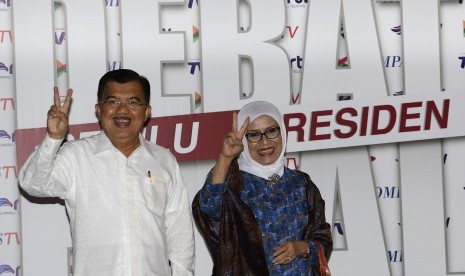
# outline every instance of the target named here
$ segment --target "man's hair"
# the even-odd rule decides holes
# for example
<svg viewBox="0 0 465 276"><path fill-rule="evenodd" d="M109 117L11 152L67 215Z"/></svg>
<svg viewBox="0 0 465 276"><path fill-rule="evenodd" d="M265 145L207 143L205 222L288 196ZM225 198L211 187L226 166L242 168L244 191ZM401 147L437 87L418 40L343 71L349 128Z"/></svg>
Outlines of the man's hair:
<svg viewBox="0 0 465 276"><path fill-rule="evenodd" d="M128 69L119 69L117 70L110 71L103 75L100 80L98 85L97 98L99 102L103 100L103 95L107 85L110 82L116 82L121 84L130 82L134 81L138 81L141 85L143 89L143 93L145 98L146 103L149 104L150 102L150 84L147 78L138 74L138 73L132 70Z"/></svg>

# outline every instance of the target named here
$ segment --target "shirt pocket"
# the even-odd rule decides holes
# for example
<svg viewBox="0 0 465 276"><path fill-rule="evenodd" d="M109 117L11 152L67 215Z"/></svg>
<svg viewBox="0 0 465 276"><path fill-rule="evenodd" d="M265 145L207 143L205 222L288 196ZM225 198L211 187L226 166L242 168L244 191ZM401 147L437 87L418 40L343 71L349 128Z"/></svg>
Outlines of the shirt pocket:
<svg viewBox="0 0 465 276"><path fill-rule="evenodd" d="M167 199L167 181L161 178L152 175L152 179L147 179L148 184L145 189L144 194L145 205L149 211L160 217L164 217L165 208Z"/></svg>

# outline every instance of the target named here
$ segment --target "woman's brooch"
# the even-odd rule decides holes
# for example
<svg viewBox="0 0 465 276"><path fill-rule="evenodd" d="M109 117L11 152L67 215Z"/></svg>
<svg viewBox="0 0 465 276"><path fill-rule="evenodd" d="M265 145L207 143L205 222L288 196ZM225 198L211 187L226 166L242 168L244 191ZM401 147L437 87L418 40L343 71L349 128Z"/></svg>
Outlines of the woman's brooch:
<svg viewBox="0 0 465 276"><path fill-rule="evenodd" d="M278 174L274 174L268 177L268 182L272 182L270 183L275 184L279 183L280 179L280 176Z"/></svg>

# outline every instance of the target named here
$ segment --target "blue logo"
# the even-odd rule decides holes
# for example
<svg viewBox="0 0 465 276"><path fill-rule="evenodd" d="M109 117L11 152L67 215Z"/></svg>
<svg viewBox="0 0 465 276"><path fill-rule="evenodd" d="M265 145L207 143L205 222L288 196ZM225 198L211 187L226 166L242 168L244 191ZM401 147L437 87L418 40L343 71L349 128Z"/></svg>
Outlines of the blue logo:
<svg viewBox="0 0 465 276"><path fill-rule="evenodd" d="M6 63L0 62L0 71L4 71L10 75L6 76L2 76L5 78L11 78L11 76L13 73L13 65L12 63L9 67L5 64ZM3 77L1 76L0 76L1 79Z"/></svg>
<svg viewBox="0 0 465 276"><path fill-rule="evenodd" d="M458 58L461 62L461 68L464 69L465 69L465 55L463 56L459 56Z"/></svg>
<svg viewBox="0 0 465 276"><path fill-rule="evenodd" d="M294 8L303 8L307 6L308 0L287 0L287 7Z"/></svg>
<svg viewBox="0 0 465 276"><path fill-rule="evenodd" d="M15 132L10 136L10 134L4 130L1 130L0 128L0 146L4 147L5 146L14 146L15 141L16 137Z"/></svg>
<svg viewBox="0 0 465 276"><path fill-rule="evenodd" d="M11 273L15 274L15 272L9 265L3 264L4 265L0 265L0 275L2 275L4 273Z"/></svg>
<svg viewBox="0 0 465 276"><path fill-rule="evenodd" d="M0 0L0 3L2 3L6 5L6 7L10 7L11 3L11 0Z"/></svg>
<svg viewBox="0 0 465 276"><path fill-rule="evenodd" d="M392 263L393 262L402 262L403 260L402 251L400 250L395 250L393 251L389 250L388 253L389 257L389 261Z"/></svg>
<svg viewBox="0 0 465 276"><path fill-rule="evenodd" d="M196 69L198 66L199 71L201 70L200 63L200 61L189 61L188 64L190 67L190 74L193 75L194 75Z"/></svg>
<svg viewBox="0 0 465 276"><path fill-rule="evenodd" d="M10 70L8 68L4 63L0 62L0 70L3 70L8 72Z"/></svg>
<svg viewBox="0 0 465 276"><path fill-rule="evenodd" d="M111 71L121 69L122 65L121 67L121 61L113 61L110 63L109 61L108 66L108 71Z"/></svg>
<svg viewBox="0 0 465 276"><path fill-rule="evenodd" d="M16 214L16 212L18 209L19 201L18 199L13 202L6 198L0 198L0 215L7 215ZM11 210L12 209L14 210ZM1 211L2 210L4 211Z"/></svg>
<svg viewBox="0 0 465 276"><path fill-rule="evenodd" d="M13 203L6 198L0 198L0 207L9 206L9 207L13 207Z"/></svg>
<svg viewBox="0 0 465 276"><path fill-rule="evenodd" d="M402 60L400 56L387 56L384 63L385 67L401 67L402 65Z"/></svg>
<svg viewBox="0 0 465 276"><path fill-rule="evenodd" d="M290 59L291 67L291 68L293 71L296 70L300 72L301 68L302 70L303 61L302 57L298 56L295 58Z"/></svg>
<svg viewBox="0 0 465 276"><path fill-rule="evenodd" d="M10 140L11 138L11 136L4 130L0 130L0 138L5 138Z"/></svg>
<svg viewBox="0 0 465 276"><path fill-rule="evenodd" d="M105 0L106 4L106 6L119 6L119 0Z"/></svg>
<svg viewBox="0 0 465 276"><path fill-rule="evenodd" d="M61 31L60 35L58 37L58 33L56 30L55 35L55 44L60 45L62 45L63 41L64 41L66 36L66 32L65 31Z"/></svg>
<svg viewBox="0 0 465 276"><path fill-rule="evenodd" d="M391 27L391 31L397 34L397 35L401 35L402 31L401 25L397 26L396 26L392 28Z"/></svg>
<svg viewBox="0 0 465 276"><path fill-rule="evenodd" d="M390 199L399 198L400 196L400 191L399 187L395 186L391 186L393 187L376 187L377 194L377 198L392 198Z"/></svg>
<svg viewBox="0 0 465 276"><path fill-rule="evenodd" d="M342 225L340 222L335 222L334 225L334 227L341 236L345 234L344 233Z"/></svg>
<svg viewBox="0 0 465 276"><path fill-rule="evenodd" d="M190 10L193 6L193 4L194 0L189 0L188 3L188 7ZM197 7L198 5L198 0L195 0Z"/></svg>
<svg viewBox="0 0 465 276"><path fill-rule="evenodd" d="M13 134L11 136L5 131L6 130L0 129L0 145L6 145L5 143L1 143L1 141L6 139L9 142L10 142L14 143L16 139L16 134L14 131ZM11 143L7 143L9 144Z"/></svg>

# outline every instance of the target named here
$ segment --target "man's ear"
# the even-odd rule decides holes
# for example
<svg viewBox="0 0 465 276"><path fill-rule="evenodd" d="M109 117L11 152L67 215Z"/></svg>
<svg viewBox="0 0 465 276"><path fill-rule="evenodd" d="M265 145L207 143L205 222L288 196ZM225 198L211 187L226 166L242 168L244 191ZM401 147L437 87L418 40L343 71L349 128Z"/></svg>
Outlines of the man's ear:
<svg viewBox="0 0 465 276"><path fill-rule="evenodd" d="M146 121L151 117L151 113L152 109L150 105L146 108L145 115L145 121Z"/></svg>
<svg viewBox="0 0 465 276"><path fill-rule="evenodd" d="M97 116L97 117L100 121L100 111L101 113L100 108L99 104L95 104L95 112Z"/></svg>

